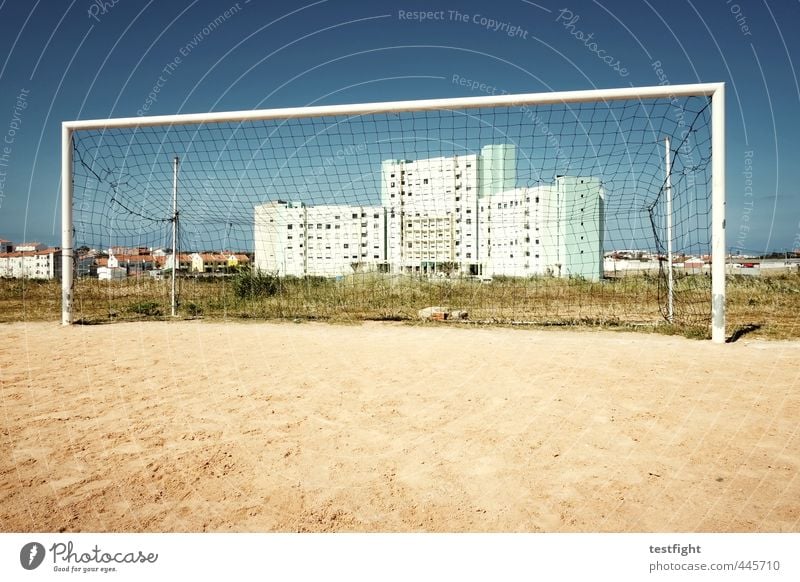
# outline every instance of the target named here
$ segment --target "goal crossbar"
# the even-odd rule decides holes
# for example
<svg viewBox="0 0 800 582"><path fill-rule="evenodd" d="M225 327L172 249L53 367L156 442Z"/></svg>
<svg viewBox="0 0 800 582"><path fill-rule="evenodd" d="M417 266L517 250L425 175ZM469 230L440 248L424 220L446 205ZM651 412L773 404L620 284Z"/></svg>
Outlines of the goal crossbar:
<svg viewBox="0 0 800 582"><path fill-rule="evenodd" d="M74 271L73 224L73 179L72 172L73 158L72 138L74 131L222 123L332 116L347 116L424 111L561 104L687 97L711 97L712 198L711 202L712 304L712 342L723 343L725 339L725 83L709 83L585 90L401 101L281 108L241 111L185 114L107 119L64 121L62 126L62 322L65 326L72 322L72 291Z"/></svg>

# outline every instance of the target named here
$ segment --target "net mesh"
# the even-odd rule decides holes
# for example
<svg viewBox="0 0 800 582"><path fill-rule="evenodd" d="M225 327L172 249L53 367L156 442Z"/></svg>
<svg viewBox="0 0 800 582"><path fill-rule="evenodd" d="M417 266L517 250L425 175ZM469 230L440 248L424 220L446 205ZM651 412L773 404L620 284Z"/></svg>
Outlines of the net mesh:
<svg viewBox="0 0 800 582"><path fill-rule="evenodd" d="M416 317L419 309L434 306L465 312L469 321L552 323L654 323L667 317L666 184L671 182L675 325L707 328L710 320L710 110L708 97L681 98L408 112L80 131L74 132L74 211L76 267L74 319L87 321L165 315L170 311L172 263L177 263L178 311L185 316L401 319ZM664 139L670 138L672 163L668 183ZM173 184L177 157L177 213L173 207ZM173 246L172 223L177 222L178 239Z"/></svg>

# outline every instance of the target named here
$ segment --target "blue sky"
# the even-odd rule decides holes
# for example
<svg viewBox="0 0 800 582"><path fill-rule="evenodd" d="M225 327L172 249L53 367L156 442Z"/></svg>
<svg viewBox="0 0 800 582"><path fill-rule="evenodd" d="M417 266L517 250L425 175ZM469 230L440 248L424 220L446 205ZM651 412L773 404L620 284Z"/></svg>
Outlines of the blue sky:
<svg viewBox="0 0 800 582"><path fill-rule="evenodd" d="M798 1L605 1L531 2L516 0L441 3L324 1L284 3L176 0L171 2L120 0L28 1L0 0L0 155L0 238L58 243L60 236L60 122L64 120L132 116L138 113L161 114L474 95L481 93L453 82L454 74L514 93L658 84L657 60L670 84L725 81L728 85L727 146L727 246L759 251L800 247L800 131L800 91L795 66L800 60L800 41L791 26L800 20ZM563 25L568 11L578 27L619 64L610 67ZM420 21L406 14L426 10L443 11L439 19ZM230 15L208 35L202 29L228 10ZM156 99L148 98L160 75L164 78ZM504 26L493 31L480 22L489 18ZM179 56L180 64L165 77L162 70Z"/></svg>

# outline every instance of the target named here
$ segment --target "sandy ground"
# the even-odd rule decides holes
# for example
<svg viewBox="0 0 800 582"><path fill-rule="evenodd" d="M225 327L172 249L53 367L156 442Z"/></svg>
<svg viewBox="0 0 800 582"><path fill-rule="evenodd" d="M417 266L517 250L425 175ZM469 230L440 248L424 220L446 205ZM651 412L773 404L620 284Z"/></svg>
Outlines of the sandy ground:
<svg viewBox="0 0 800 582"><path fill-rule="evenodd" d="M724 346L674 337L630 333L407 326L375 323L356 326L217 322L146 323L64 328L52 323L0 325L0 530L5 531L547 531L800 531L800 342L740 342Z"/></svg>

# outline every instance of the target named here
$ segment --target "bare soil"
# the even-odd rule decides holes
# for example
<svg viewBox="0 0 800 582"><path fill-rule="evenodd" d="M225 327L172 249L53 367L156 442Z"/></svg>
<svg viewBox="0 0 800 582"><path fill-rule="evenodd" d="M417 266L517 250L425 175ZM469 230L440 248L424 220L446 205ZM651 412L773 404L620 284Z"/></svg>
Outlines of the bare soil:
<svg viewBox="0 0 800 582"><path fill-rule="evenodd" d="M383 323L352 325L183 321L63 327L51 322L0 325L0 529L5 532L62 531L134 532L263 531L463 532L800 531L800 343L743 339L727 346L669 336L603 331L479 329Z"/></svg>

